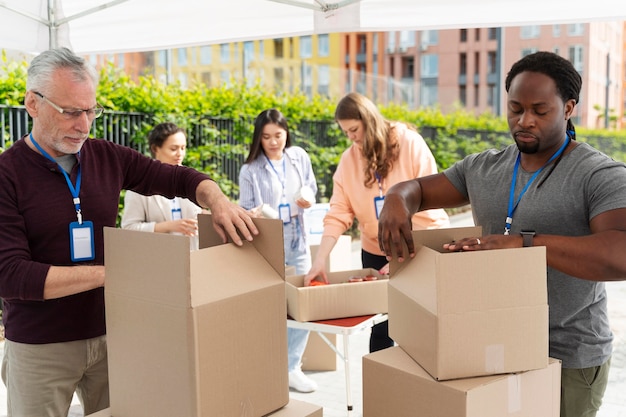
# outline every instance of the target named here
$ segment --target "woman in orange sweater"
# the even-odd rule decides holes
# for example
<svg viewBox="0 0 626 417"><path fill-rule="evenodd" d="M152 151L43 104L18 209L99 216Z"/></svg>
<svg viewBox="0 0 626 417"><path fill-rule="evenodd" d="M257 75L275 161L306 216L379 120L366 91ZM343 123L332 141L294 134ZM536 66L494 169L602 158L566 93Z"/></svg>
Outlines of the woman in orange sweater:
<svg viewBox="0 0 626 417"><path fill-rule="evenodd" d="M333 177L333 193L330 200L330 209L324 219L324 230L317 254L310 270L305 277L305 286L318 276L327 282L325 268L327 260L339 237L349 229L356 217L361 237L363 268L372 268L388 274L388 263L378 244L378 218L387 190L396 183L436 173L437 169L434 157L421 135L404 123L390 121L385 119L371 100L357 93L350 93L339 101L334 118L353 144L343 153ZM429 229L449 226L449 220L445 211L438 209L419 212L412 217L413 229ZM370 341L370 352L393 346L394 342L389 338L387 322L373 326Z"/></svg>

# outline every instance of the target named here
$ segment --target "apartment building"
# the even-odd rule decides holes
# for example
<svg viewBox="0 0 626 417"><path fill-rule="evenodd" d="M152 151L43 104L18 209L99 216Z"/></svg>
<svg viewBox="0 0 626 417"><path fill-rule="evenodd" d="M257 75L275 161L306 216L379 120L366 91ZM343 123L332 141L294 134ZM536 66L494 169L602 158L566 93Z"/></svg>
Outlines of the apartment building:
<svg viewBox="0 0 626 417"><path fill-rule="evenodd" d="M491 112L501 115L506 111L506 95L504 83L507 71L515 61L530 53L541 50L553 51L569 59L579 71L583 79L583 89L574 119L577 125L593 128L621 128L626 122L624 116L626 97L626 22L618 21L512 27L470 28L438 30L319 34L279 39L269 39L166 50L139 54L143 58L125 58L110 56L107 61L120 60L136 74L147 70L164 82L180 82L184 87L200 83L215 86L236 82L262 86L270 91L291 93L298 91L338 98L350 91L361 92L381 104L392 103L404 104L412 108L438 106L445 112L460 107L476 113Z"/></svg>

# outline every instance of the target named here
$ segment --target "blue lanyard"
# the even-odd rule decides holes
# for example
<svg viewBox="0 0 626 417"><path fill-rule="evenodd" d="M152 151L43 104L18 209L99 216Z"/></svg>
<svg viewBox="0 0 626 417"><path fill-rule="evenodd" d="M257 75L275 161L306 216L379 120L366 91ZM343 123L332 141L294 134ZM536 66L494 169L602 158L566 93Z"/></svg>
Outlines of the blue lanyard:
<svg viewBox="0 0 626 417"><path fill-rule="evenodd" d="M81 184L81 169L79 163L77 174L77 178L76 187L73 185L69 176L63 167L42 148L35 140L31 131L30 135L30 139L36 147L42 154L44 156L51 161L57 164L63 174L65 178L73 198L73 201L77 215L78 224L82 224L82 216L79 196Z"/></svg>
<svg viewBox="0 0 626 417"><path fill-rule="evenodd" d="M519 203L532 182L533 182L543 169L562 154L565 149L570 142L568 135L563 144L551 157L547 162L532 175L522 190L516 202L514 196L518 171L519 169L521 158L521 153L518 151L516 162L514 167L513 176L510 189L510 193L508 205L508 211L505 226L504 235L509 235L511 230L511 226L513 219L513 215L518 206Z"/></svg>
<svg viewBox="0 0 626 417"><path fill-rule="evenodd" d="M284 201L286 199L285 190L286 173L285 158L286 160L285 155L283 155L282 162L283 177L281 179L281 177L271 161L267 156L268 155L264 154L265 158L267 159L268 163L276 175L282 187L282 197Z"/></svg>
<svg viewBox="0 0 626 417"><path fill-rule="evenodd" d="M382 198L383 196L382 179L380 175L376 170L375 172L375 177L378 183L379 193L379 197Z"/></svg>

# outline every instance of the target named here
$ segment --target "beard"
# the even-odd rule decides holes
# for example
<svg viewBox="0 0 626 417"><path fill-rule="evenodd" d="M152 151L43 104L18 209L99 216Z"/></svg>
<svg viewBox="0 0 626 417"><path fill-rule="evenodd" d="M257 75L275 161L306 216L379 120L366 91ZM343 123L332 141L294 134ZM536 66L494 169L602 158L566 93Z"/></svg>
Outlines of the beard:
<svg viewBox="0 0 626 417"><path fill-rule="evenodd" d="M530 154L534 154L538 152L539 148L539 143L537 142L530 143L526 142L521 142L517 140L515 140L516 145L518 149L521 153Z"/></svg>

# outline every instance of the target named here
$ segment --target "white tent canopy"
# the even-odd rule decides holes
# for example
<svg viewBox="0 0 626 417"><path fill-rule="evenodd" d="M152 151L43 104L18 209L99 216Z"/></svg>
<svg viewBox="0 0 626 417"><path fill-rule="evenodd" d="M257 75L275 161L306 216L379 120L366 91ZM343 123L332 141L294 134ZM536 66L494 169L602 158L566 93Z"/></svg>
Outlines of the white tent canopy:
<svg viewBox="0 0 626 417"><path fill-rule="evenodd" d="M67 46L79 53L112 53L153 50L236 41L294 36L317 33L371 31L443 29L458 28L515 26L521 25L626 20L626 2L611 0L472 0L341 0L334 3L317 0L0 0L0 48L36 53L57 46Z"/></svg>

